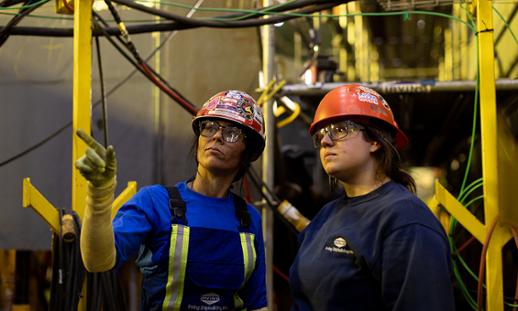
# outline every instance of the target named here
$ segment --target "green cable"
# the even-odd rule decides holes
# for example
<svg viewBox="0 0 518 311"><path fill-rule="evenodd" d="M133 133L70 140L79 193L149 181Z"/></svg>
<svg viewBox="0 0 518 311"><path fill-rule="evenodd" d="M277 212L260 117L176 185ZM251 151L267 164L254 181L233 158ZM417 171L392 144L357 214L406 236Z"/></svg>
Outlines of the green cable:
<svg viewBox="0 0 518 311"><path fill-rule="evenodd" d="M465 282L457 282L461 291L463 295L466 299L468 303L473 310L478 310L476 301L472 298L469 292L464 283ZM453 261L453 273L456 279L458 280L462 280L462 276L461 276L457 265L455 261Z"/></svg>
<svg viewBox="0 0 518 311"><path fill-rule="evenodd" d="M403 16L403 17L411 15L429 15L447 18L465 25L473 31L477 29L469 22L467 22L455 16L448 14L430 11L420 10L416 10L414 11L381 12L366 12L343 14L321 14L322 17L334 18L360 16ZM290 0L292 1L270 7L264 10L239 9L225 8L197 8L196 10L201 11L224 12L230 12L249 13L249 15L228 18L218 17L209 17L204 19L223 21L228 21L244 19L254 14L263 14L266 12L271 13L268 15L303 17L312 17L312 14L298 13L270 12L270 10L281 7L287 4L294 2L296 0ZM166 6L172 6L184 8L191 8L186 5L174 2L160 2L161 5ZM14 10L20 7L10 7L8 8L0 8L0 10ZM42 2L46 2L50 0L39 0ZM152 2L148 0L144 0L144 2ZM38 17L44 18L42 15ZM63 18L55 18L59 20Z"/></svg>
<svg viewBox="0 0 518 311"><path fill-rule="evenodd" d="M0 10L20 10L27 9L31 8L35 6L38 6L47 2L49 2L49 0L39 0L39 1L32 3L32 4L15 7L0 7Z"/></svg>
<svg viewBox="0 0 518 311"><path fill-rule="evenodd" d="M279 8L291 3L295 2L297 0L291 0L284 3L277 4L272 6L265 9L260 9L256 10L252 9L243 9L225 8L205 7L201 7L194 9L197 11L204 12L202 11L209 12L244 13L250 13L247 15L239 16L227 18L221 17L217 18L211 17L201 19L221 20L226 21L240 20L245 19L253 15L258 14L263 14L266 12L270 12L271 10ZM161 6L167 6L180 8L187 9L191 9L192 7L188 5L181 3L173 2L159 1ZM139 2L157 3L155 1L149 0L143 0ZM271 16L280 13L278 12L272 12Z"/></svg>
<svg viewBox="0 0 518 311"><path fill-rule="evenodd" d="M476 182L478 183L473 183L470 185L476 184L476 186L475 186L468 190L467 188L459 197L459 202L464 203L466 198L474 191L483 186L483 183L481 182Z"/></svg>
<svg viewBox="0 0 518 311"><path fill-rule="evenodd" d="M476 132L478 111L479 75L480 68L478 54L477 57L477 82L475 90L474 107L471 137L471 142L468 154L468 158L462 183L457 199L465 199L467 195L479 187L478 185L481 183L481 178L476 180L466 187L466 183L471 165L474 147L474 141ZM473 273L469 268L459 253L453 238L457 222L457 220L452 216L449 218L451 219L448 237L450 245L452 263L454 268L454 275L458 285L461 289L462 294L471 307L475 310L478 310L478 305L467 289L464 281L458 269L457 258L466 270L471 274ZM468 21L464 23L474 32L476 32L476 28L470 12L466 10ZM478 37L475 35L475 46L478 47ZM465 10L466 9L462 6L460 7Z"/></svg>
<svg viewBox="0 0 518 311"><path fill-rule="evenodd" d="M473 119L471 137L470 149L469 149L467 162L466 164L466 168L463 180L461 187L461 192L464 191L465 185L467 181L471 164L474 149L477 124L478 114L478 102L480 82L479 71L479 59L477 56L477 71L476 78L477 82L475 91ZM478 48L478 39L476 36L476 45Z"/></svg>
<svg viewBox="0 0 518 311"><path fill-rule="evenodd" d="M422 10L406 11L384 12L366 12L343 14L336 15L330 14L322 14L321 17L342 17L365 16L394 16L417 15L428 15L442 17L461 23L465 25L473 31L477 31L472 24L461 19L455 16L448 14L430 11Z"/></svg>
<svg viewBox="0 0 518 311"><path fill-rule="evenodd" d="M73 20L73 17L65 16L59 16L61 17L42 15L30 14L25 17L34 18L48 19L57 20ZM6 15L15 16L19 14L20 13L1 12L0 11L0 15Z"/></svg>
<svg viewBox="0 0 518 311"><path fill-rule="evenodd" d="M515 35L510 26L502 15L496 8L494 4L493 5L492 7L495 12L500 18L509 32L510 32L516 44L518 44L518 40Z"/></svg>
<svg viewBox="0 0 518 311"><path fill-rule="evenodd" d="M371 12L343 14L321 14L322 17L335 18L342 17L365 16L402 16L404 17L410 15L429 15L447 18L464 24L473 31L476 31L472 24L452 15L437 12L420 10L414 11L381 12ZM222 12L237 12L244 13L255 14L262 14L271 10L293 2L293 0L292 1L279 5L273 6L265 10L236 9L226 8L198 8L197 10L215 11ZM303 17L312 17L312 14L298 13L272 12L268 15ZM224 21L230 21L234 19L242 19L248 17L246 16L248 15L231 18L211 17L205 19L213 20ZM170 5L172 6L185 7L185 5L173 2L171 3L167 3L159 2L165 6ZM0 8L2 10L14 10L18 8L10 7L8 8ZM46 2L50 0L41 0L39 1Z"/></svg>
<svg viewBox="0 0 518 311"><path fill-rule="evenodd" d="M476 29L476 23L473 17L473 16L470 11L466 8L464 4L461 4L460 6L466 13L467 19L468 17L469 22L472 27L472 29L475 33Z"/></svg>
<svg viewBox="0 0 518 311"><path fill-rule="evenodd" d="M461 264L468 273L474 280L478 282L478 277L468 265L464 260L462 256L458 255L458 258ZM485 285L483 285L484 287L485 289Z"/></svg>
<svg viewBox="0 0 518 311"><path fill-rule="evenodd" d="M470 206L470 205L478 200L482 199L484 196L485 195L481 195L479 196L478 196L474 198L467 203L466 204L465 206L467 207Z"/></svg>
<svg viewBox="0 0 518 311"><path fill-rule="evenodd" d="M290 3L294 2L296 0L292 0L287 2L272 6L270 8L254 12L254 10L250 10L249 14L240 17L226 18L211 18L214 20L232 21L235 20L242 20L260 12L260 13L264 13L269 12L273 9L276 9ZM270 12L272 13L268 15L280 15L283 13L281 12Z"/></svg>

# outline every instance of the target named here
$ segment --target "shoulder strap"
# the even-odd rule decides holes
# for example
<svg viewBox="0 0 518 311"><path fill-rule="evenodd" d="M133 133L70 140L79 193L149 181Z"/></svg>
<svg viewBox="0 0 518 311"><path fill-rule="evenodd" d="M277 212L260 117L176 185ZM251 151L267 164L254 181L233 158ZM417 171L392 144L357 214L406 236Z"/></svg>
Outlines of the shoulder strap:
<svg viewBox="0 0 518 311"><path fill-rule="evenodd" d="M169 206L171 213L172 219L172 223L177 223L187 225L186 212L186 202L182 199L180 194L176 186L164 186L167 190L169 198Z"/></svg>
<svg viewBox="0 0 518 311"><path fill-rule="evenodd" d="M235 194L233 194L234 198L235 210L236 216L240 224L240 231L246 230L249 229L251 220L250 221L250 216L247 209L247 204L245 200L241 197Z"/></svg>

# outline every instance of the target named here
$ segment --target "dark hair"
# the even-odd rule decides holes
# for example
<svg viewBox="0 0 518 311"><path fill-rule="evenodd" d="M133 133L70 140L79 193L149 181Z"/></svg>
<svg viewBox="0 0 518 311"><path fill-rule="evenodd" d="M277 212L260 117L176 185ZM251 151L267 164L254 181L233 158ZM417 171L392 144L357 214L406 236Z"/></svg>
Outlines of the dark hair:
<svg viewBox="0 0 518 311"><path fill-rule="evenodd" d="M257 151L251 146L255 146L254 135L249 131L252 131L239 125L238 126L242 129L245 136L245 149L243 153L237 173L234 178L233 183L239 180L245 175L249 168L251 164L257 157ZM193 154L196 165L198 167L197 152L199 141L199 132L195 134L195 138L192 145L191 150L191 154Z"/></svg>
<svg viewBox="0 0 518 311"><path fill-rule="evenodd" d="M393 130L384 124L371 119L363 120L359 122L366 127L363 131L365 140L370 142L375 141L379 143L381 147L373 154L378 163L378 169L384 174L393 180L405 186L409 190L414 193L416 192L415 182L412 176L402 169L401 157L395 145L395 134Z"/></svg>

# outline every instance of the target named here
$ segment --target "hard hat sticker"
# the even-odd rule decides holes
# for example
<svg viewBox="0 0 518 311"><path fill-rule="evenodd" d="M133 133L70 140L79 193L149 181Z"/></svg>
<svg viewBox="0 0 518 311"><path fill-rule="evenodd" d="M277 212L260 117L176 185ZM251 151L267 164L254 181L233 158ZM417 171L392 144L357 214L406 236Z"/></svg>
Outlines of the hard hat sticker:
<svg viewBox="0 0 518 311"><path fill-rule="evenodd" d="M382 98L382 103L385 108L390 111L391 109L387 102L386 102L384 98Z"/></svg>
<svg viewBox="0 0 518 311"><path fill-rule="evenodd" d="M362 93L358 94L358 99L363 102L367 102L373 104L378 104L378 100L377 97L369 93Z"/></svg>

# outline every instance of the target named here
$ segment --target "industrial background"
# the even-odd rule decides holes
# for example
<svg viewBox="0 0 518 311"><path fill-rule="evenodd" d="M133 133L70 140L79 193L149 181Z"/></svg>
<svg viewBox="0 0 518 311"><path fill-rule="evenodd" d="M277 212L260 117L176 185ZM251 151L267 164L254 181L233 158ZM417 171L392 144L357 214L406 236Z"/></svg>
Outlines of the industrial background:
<svg viewBox="0 0 518 311"><path fill-rule="evenodd" d="M418 195L429 205L449 233L458 310L512 310L517 307L518 243L518 207L515 200L518 174L518 25L516 0L474 1L424 0L309 1L169 0L111 0L129 34L123 37L112 14L103 0L0 0L0 310L47 310L60 296L60 285L56 285L57 253L64 260L73 258L74 242L62 242L60 215L75 211L81 216L84 199L84 182L72 168L81 151L72 131L77 128L91 129L93 136L114 146L117 152L119 204L126 200L137 188L154 183L171 184L195 174L190 154L194 137L190 123L194 109L216 92L227 89L241 89L260 99L266 113L268 143L266 151L248 179L251 198L263 214L267 252L269 303L271 310L288 310L291 302L286 275L296 250L295 230L276 209L281 200L287 200L309 219L333 196L307 131L316 106L327 91L340 84L360 82L380 92L391 105L399 124L412 141L402 157L418 184ZM130 264L122 270L128 310L138 310L139 272ZM477 286L484 281L485 306L477 304ZM79 301L79 309L84 309L90 294ZM127 49L130 41L136 49Z"/></svg>

